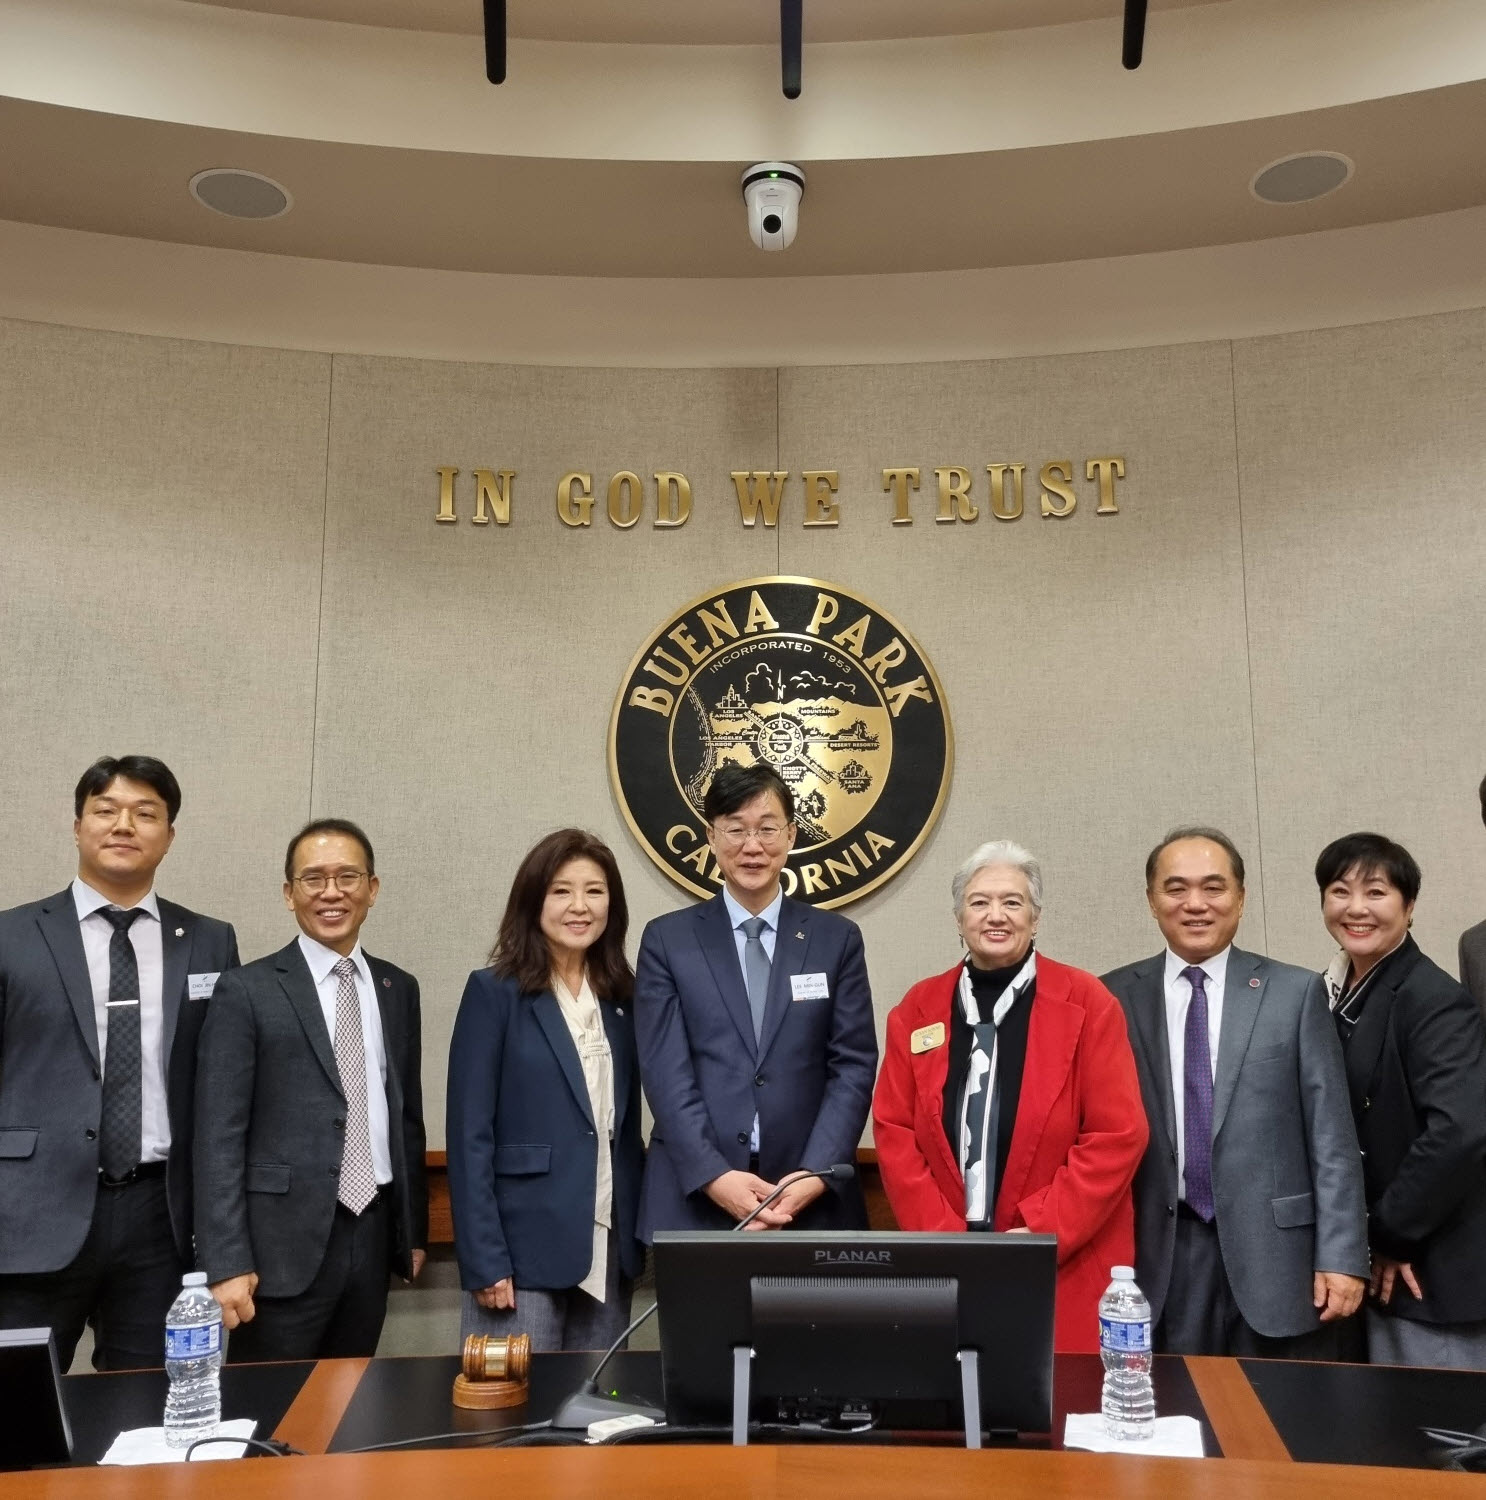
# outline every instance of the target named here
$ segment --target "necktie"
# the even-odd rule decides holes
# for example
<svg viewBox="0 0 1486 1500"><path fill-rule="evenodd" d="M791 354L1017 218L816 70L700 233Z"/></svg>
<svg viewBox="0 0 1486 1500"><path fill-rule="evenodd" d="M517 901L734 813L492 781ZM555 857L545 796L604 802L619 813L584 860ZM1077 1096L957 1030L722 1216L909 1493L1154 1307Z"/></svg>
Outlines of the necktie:
<svg viewBox="0 0 1486 1500"><path fill-rule="evenodd" d="M361 1214L377 1195L377 1185L373 1168L369 1136L366 1055L359 1000L354 978L355 968L350 958L341 958L332 969L338 980L333 1047L346 1104L345 1136L337 1199L354 1213Z"/></svg>
<svg viewBox="0 0 1486 1500"><path fill-rule="evenodd" d="M1201 968L1192 965L1181 972L1191 982L1192 994L1186 1018L1184 1056L1184 1161L1185 1199L1190 1209L1206 1222L1211 1222L1214 1216L1211 1157L1213 1112L1213 1086L1209 1031L1208 1001L1205 990L1206 976Z"/></svg>
<svg viewBox="0 0 1486 1500"><path fill-rule="evenodd" d="M139 909L102 908L101 914L113 928L109 951L109 983L100 1134L100 1166L106 1178L121 1179L139 1165L142 1149L142 1100L140 1018L140 990L137 961L129 933L133 922L144 913Z"/></svg>
<svg viewBox="0 0 1486 1500"><path fill-rule="evenodd" d="M744 973L756 1043L760 1040L768 991L771 966L770 960L761 940L761 935L768 925L762 917L752 917L739 924L746 938L744 950Z"/></svg>

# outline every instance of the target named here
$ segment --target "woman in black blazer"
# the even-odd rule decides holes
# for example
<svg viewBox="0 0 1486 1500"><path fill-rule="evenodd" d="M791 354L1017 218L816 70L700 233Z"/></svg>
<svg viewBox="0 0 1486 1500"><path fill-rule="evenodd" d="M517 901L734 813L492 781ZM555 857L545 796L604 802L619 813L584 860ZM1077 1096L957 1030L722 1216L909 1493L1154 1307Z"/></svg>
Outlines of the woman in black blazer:
<svg viewBox="0 0 1486 1500"><path fill-rule="evenodd" d="M471 974L460 1004L449 1052L446 1146L456 1248L465 1293L461 1333L528 1333L536 1350L605 1348L623 1331L644 1251L634 1233L642 1166L640 1087L631 1008L633 977L624 949L628 918L622 883L612 852L592 835L568 828L546 836L528 853L517 872L489 965Z"/></svg>
<svg viewBox="0 0 1486 1500"><path fill-rule="evenodd" d="M1316 868L1324 922L1342 948L1325 975L1341 1041L1364 1166L1373 1275L1367 1315L1368 1353L1372 1362L1486 1369L1486 1029L1480 1011L1460 984L1424 956L1408 932L1421 881L1418 865L1403 847L1377 834L1359 833L1337 840L1321 853Z"/></svg>

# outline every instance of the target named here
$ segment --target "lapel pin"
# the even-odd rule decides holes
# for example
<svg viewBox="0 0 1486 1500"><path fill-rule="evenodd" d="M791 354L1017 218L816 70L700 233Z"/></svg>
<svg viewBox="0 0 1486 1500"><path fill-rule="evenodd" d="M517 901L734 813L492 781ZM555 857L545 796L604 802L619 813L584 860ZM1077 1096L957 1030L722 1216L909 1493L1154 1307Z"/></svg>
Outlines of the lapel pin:
<svg viewBox="0 0 1486 1500"><path fill-rule="evenodd" d="M805 935L802 931L797 931L795 935L796 939L803 940Z"/></svg>
<svg viewBox="0 0 1486 1500"><path fill-rule="evenodd" d="M181 927L177 927L175 930L175 936L178 938L185 936L185 930Z"/></svg>
<svg viewBox="0 0 1486 1500"><path fill-rule="evenodd" d="M616 1007L616 1014L621 1017L624 1015L624 1010L622 1006L620 1007Z"/></svg>
<svg viewBox="0 0 1486 1500"><path fill-rule="evenodd" d="M390 978L384 977L382 982L385 989L391 989Z"/></svg>
<svg viewBox="0 0 1486 1500"><path fill-rule="evenodd" d="M1249 987L1256 989L1260 988L1260 982L1258 978L1251 978L1249 982Z"/></svg>

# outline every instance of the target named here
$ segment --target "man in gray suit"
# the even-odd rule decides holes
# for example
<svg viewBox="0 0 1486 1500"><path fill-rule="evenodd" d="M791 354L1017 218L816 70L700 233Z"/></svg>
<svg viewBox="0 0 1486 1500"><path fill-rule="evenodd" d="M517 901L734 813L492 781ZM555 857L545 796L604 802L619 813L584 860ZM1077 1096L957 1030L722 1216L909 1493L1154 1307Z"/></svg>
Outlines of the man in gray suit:
<svg viewBox="0 0 1486 1500"><path fill-rule="evenodd" d="M165 1315L191 1262L191 1139L197 1039L217 976L239 961L232 927L155 896L153 879L173 840L182 793L169 768L151 756L100 759L85 771L74 792L77 878L54 896L0 914L0 1327L47 1326L54 1331L61 1368L68 1369L85 1324L94 1326L93 1364L100 1369L159 1367L163 1361Z"/></svg>
<svg viewBox="0 0 1486 1500"><path fill-rule="evenodd" d="M1231 947L1244 905L1244 862L1232 842L1216 828L1186 827L1173 830L1150 854L1146 868L1148 902L1168 945L1161 954L1103 976L1125 1009L1152 1138L1135 1181L1137 1279L1151 1302L1155 1348L1172 1353L1335 1359L1344 1352L1340 1331L1361 1302L1369 1270L1363 1176L1340 1049L1319 975Z"/></svg>
<svg viewBox="0 0 1486 1500"><path fill-rule="evenodd" d="M428 1214L421 1090L421 1031L418 984L411 975L362 951L358 936L379 890L370 841L354 823L320 818L297 833L286 852L284 894L301 934L284 949L223 977L201 1038L197 1096L196 1233L198 1256L230 1330L229 1358L237 1361L374 1355L385 1315L390 1268L412 1280L425 1262Z"/></svg>
<svg viewBox="0 0 1486 1500"><path fill-rule="evenodd" d="M1458 957L1460 981L1480 1007L1486 1013L1486 920L1468 929L1460 936ZM1482 780L1479 792L1483 823L1486 823L1486 780Z"/></svg>

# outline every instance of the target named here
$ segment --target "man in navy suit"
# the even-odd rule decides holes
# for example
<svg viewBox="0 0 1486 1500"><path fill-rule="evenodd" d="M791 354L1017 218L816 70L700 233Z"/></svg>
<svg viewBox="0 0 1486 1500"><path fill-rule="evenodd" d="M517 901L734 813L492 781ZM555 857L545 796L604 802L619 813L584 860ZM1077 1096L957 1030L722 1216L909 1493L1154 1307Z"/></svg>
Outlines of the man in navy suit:
<svg viewBox="0 0 1486 1500"><path fill-rule="evenodd" d="M721 766L703 802L709 843L725 881L723 893L699 906L654 919L643 933L636 970L635 1015L642 1082L655 1119L642 1187L639 1233L648 1243L657 1229L724 1228L744 1218L792 1174L853 1160L870 1106L878 1046L862 938L854 922L785 897L779 880L796 835L792 792L771 766ZM819 1178L799 1178L754 1221L754 1227L861 1228L866 1226L865 1204L856 1180L829 1192Z"/></svg>

